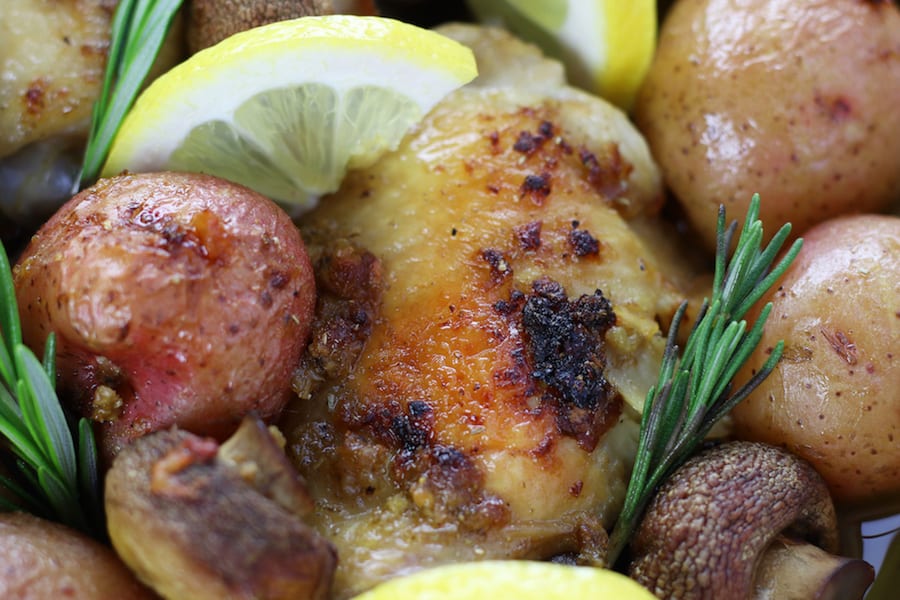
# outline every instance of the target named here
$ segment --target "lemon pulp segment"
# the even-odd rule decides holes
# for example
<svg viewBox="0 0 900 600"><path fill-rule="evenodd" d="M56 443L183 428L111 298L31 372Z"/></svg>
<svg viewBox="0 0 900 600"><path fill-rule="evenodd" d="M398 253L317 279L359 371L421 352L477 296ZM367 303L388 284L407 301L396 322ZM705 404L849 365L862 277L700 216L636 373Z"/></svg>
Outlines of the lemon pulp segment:
<svg viewBox="0 0 900 600"><path fill-rule="evenodd" d="M361 86L340 94L333 88L320 84L308 84L259 94L249 99L238 107L231 122L223 120L207 121L192 129L171 155L167 167L175 170L200 171L221 176L253 188L266 196L290 203L303 205L322 194L337 189L347 168L367 167L377 159L382 150L401 138L409 126L424 116L421 108L408 98L374 86ZM305 105L307 110L297 112L290 107Z"/></svg>

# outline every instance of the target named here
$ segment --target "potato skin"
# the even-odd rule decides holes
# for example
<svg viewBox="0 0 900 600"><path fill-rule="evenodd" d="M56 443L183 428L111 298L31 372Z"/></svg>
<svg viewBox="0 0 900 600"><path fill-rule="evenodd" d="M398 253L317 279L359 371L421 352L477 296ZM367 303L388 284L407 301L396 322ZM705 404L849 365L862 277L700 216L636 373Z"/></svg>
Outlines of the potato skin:
<svg viewBox="0 0 900 600"><path fill-rule="evenodd" d="M884 211L900 194L900 33L900 11L895 3L847 0L679 0L673 6L661 29L657 54L636 103L635 118L667 180L709 250L714 249L717 207L724 202L730 216L743 217L753 193L761 193L761 217L770 236L785 222L792 222L795 235L822 221L846 213Z"/></svg>
<svg viewBox="0 0 900 600"><path fill-rule="evenodd" d="M23 513L0 513L0 595L4 599L33 599L66 598L86 600L150 600L158 597L143 586L110 549L87 537L63 526Z"/></svg>
<svg viewBox="0 0 900 600"><path fill-rule="evenodd" d="M766 360L768 352L780 338L785 340L784 356L775 370L754 393L733 411L736 436L781 445L809 461L825 478L837 503L862 507L900 500L900 397L897 386L900 381L900 217L861 215L841 217L819 225L807 233L801 253L784 277L781 286L766 298L774 303L760 346L737 380L744 381Z"/></svg>
<svg viewBox="0 0 900 600"><path fill-rule="evenodd" d="M265 419L277 415L290 395L290 379L306 341L315 300L312 269L300 235L287 215L269 200L241 186L217 178L193 174L161 173L119 176L102 181L71 199L33 238L14 272L25 342L40 351L50 331L57 332L57 370L61 394L82 414L101 421L102 445L108 458L126 442L147 432L177 425L192 432L220 437L228 435L251 409Z"/></svg>

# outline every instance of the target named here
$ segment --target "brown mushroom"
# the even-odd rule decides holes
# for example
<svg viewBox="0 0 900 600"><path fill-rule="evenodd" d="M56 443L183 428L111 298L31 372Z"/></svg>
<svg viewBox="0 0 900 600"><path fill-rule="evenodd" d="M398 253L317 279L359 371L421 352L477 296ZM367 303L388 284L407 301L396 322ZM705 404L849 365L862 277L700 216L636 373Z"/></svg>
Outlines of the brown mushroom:
<svg viewBox="0 0 900 600"><path fill-rule="evenodd" d="M117 457L106 479L106 506L110 537L117 552L139 577L165 598L193 598L326 599L337 557L331 545L300 519L313 508L300 477L293 472L282 450L260 421L249 417L231 439L220 446L216 441L175 429L149 434L123 450Z"/></svg>
<svg viewBox="0 0 900 600"><path fill-rule="evenodd" d="M875 576L873 567L861 560L834 556L838 545L837 522L834 507L824 481L808 463L774 446L749 442L731 442L700 453L675 472L656 495L634 537L630 575L662 599L734 599L789 598L817 600L861 598Z"/></svg>
<svg viewBox="0 0 900 600"><path fill-rule="evenodd" d="M187 38L189 50L192 54L209 46L213 45L234 34L247 29L279 21L307 16L326 14L332 12L331 0L192 0L190 5Z"/></svg>
<svg viewBox="0 0 900 600"><path fill-rule="evenodd" d="M44 520L26 513L10 512L0 514L0 598L48 598L109 599L150 600L156 596L142 585L110 549L80 533L59 524Z"/></svg>

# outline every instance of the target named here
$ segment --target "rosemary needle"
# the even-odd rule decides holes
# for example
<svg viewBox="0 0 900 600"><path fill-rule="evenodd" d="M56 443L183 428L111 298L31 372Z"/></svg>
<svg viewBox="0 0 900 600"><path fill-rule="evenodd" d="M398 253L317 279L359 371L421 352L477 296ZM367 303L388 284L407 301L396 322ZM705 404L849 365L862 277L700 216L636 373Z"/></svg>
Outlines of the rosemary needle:
<svg viewBox="0 0 900 600"><path fill-rule="evenodd" d="M84 187L94 182L107 156L113 140L126 114L133 104L163 44L175 14L182 4L182 0L120 0L113 19L108 60L99 97L94 106L90 131L80 176L76 185Z"/></svg>
<svg viewBox="0 0 900 600"><path fill-rule="evenodd" d="M20 477L19 481L0 475L0 486L7 490L7 497L0 498L0 510L24 510L57 520L87 533L98 534L102 532L99 516L99 489L97 471L96 448L90 424L83 418L78 426L77 444L56 394L54 383L55 337L49 336L42 362L22 341L22 333L10 264L4 248L0 243L0 331L2 335L0 346L0 435L17 459L16 464Z"/></svg>
<svg viewBox="0 0 900 600"><path fill-rule="evenodd" d="M740 388L732 391L732 379L756 348L762 336L762 328L772 308L768 303L748 332L744 316L784 272L799 252L803 240L796 240L779 262L772 267L776 257L790 233L790 224L784 225L765 248L760 248L763 237L762 223L758 218L760 200L758 194L753 196L734 252L726 266L726 256L737 227L736 221L725 229L725 208L720 206L717 229L717 247L712 296L704 302L680 358L676 340L687 303L681 303L670 327L658 380L648 393L643 410L636 460L629 483L623 508L610 537L608 564L614 565L627 544L654 492L664 480L694 452L713 426L767 377L781 358L783 342L777 344L761 370Z"/></svg>

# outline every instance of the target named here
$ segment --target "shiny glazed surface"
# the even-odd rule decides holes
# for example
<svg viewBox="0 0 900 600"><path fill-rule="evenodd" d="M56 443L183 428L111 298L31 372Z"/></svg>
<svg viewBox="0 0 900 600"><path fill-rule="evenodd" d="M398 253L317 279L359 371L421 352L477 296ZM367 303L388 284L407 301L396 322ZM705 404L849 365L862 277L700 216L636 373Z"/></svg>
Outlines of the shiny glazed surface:
<svg viewBox="0 0 900 600"><path fill-rule="evenodd" d="M734 411L736 435L781 445L809 461L826 480L837 504L866 505L893 498L895 507L900 500L900 396L897 385L900 380L900 217L868 215L844 217L816 226L805 237L804 248L778 288L768 298L774 305L760 347L771 347L778 339L785 339L785 355L773 374ZM739 376L745 378L760 366L766 355L758 352Z"/></svg>
<svg viewBox="0 0 900 600"><path fill-rule="evenodd" d="M710 250L714 249L716 210L723 202L731 215L743 215L754 192L762 198L761 217L770 236L784 222L791 222L796 235L818 222L845 212L873 212L886 209L900 194L900 115L900 9L892 2L813 0L683 0L674 4L660 31L657 54L636 104L635 119L671 187Z"/></svg>

